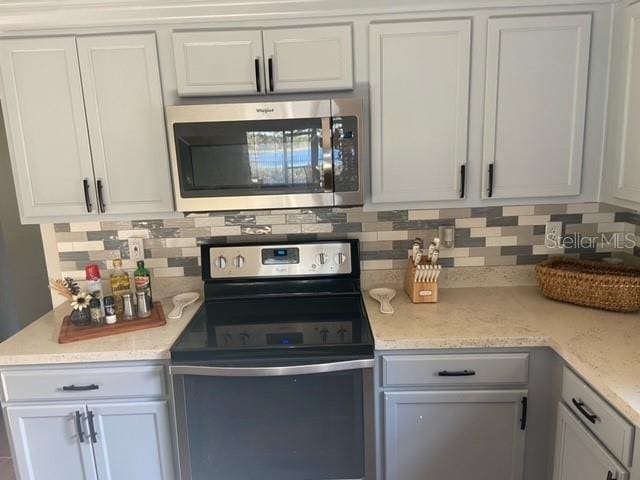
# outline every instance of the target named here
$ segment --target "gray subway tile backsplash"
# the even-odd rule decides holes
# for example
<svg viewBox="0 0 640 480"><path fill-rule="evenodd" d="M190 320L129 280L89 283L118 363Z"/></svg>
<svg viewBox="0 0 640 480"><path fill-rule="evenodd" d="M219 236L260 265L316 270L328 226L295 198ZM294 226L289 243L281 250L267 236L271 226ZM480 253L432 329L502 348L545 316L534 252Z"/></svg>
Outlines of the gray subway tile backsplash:
<svg viewBox="0 0 640 480"><path fill-rule="evenodd" d="M456 226L455 249L442 249L440 264L448 268L458 265L527 265L537 263L547 258L544 245L545 221L562 221L564 236L576 234L592 237L617 231L640 232L640 214L606 204L550 204L503 207L454 208L414 210L365 211L361 208L332 208L261 211L239 211L188 215L182 218L124 221L112 221L54 224L61 268L64 275L79 277L86 263L97 262L104 268L110 269L114 258L122 258L126 269L136 268L129 258L128 237L143 237L145 256L152 271L159 276L200 276L198 245L214 241L220 243L302 240L357 238L361 241L363 269L403 268L414 237L423 238L427 244L437 235L439 226ZM554 250L554 254L561 251L580 258L601 259L618 250L640 256L640 248L629 245L597 249L598 241L590 245Z"/></svg>

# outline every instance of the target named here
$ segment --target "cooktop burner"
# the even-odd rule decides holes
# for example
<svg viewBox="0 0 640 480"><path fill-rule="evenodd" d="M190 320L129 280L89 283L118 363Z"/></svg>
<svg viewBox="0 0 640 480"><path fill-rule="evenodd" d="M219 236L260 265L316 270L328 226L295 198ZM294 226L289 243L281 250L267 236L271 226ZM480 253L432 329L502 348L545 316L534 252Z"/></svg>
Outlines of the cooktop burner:
<svg viewBox="0 0 640 480"><path fill-rule="evenodd" d="M360 290L359 273L358 242L346 241L251 245L206 245L202 247L203 273L205 284L205 304L195 316L171 350L172 361L194 364L226 363L268 363L281 361L295 357L297 361L319 361L325 357L360 358L373 357L373 341Z"/></svg>

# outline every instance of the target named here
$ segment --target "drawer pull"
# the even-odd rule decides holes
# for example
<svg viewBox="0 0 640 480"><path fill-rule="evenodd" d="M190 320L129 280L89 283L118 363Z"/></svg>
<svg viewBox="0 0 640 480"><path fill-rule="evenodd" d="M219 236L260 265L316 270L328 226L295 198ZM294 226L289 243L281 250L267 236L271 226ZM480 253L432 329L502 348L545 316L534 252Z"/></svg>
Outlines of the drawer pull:
<svg viewBox="0 0 640 480"><path fill-rule="evenodd" d="M583 416L587 418L587 420L593 424L595 424L598 419L598 416L594 414L589 413L585 408L585 404L581 401L578 401L574 398L572 398L572 402L573 404Z"/></svg>
<svg viewBox="0 0 640 480"><path fill-rule="evenodd" d="M80 443L84 443L84 433L82 429L81 418L81 414L79 411L75 411L75 421L78 438L80 442Z"/></svg>
<svg viewBox="0 0 640 480"><path fill-rule="evenodd" d="M443 370L438 372L438 376L441 377L458 377L473 376L477 373L473 370L465 370L467 369L460 371L451 371Z"/></svg>
<svg viewBox="0 0 640 480"><path fill-rule="evenodd" d="M98 390L99 386L95 384L85 385L81 385L77 386L72 384L73 385L67 385L62 387L62 391L71 392L80 392L85 391Z"/></svg>

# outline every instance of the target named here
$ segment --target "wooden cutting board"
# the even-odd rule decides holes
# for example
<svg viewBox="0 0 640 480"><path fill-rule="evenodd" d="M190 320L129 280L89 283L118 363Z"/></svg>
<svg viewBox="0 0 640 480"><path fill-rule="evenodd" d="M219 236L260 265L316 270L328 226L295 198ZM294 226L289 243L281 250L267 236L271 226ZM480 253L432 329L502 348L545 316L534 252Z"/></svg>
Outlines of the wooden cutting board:
<svg viewBox="0 0 640 480"><path fill-rule="evenodd" d="M108 336L162 326L166 324L165 316L160 302L154 302L154 306L151 316L143 319L124 320L119 315L116 324L96 326L91 325L80 327L74 325L71 321L69 316L65 316L59 333L58 342L62 344Z"/></svg>

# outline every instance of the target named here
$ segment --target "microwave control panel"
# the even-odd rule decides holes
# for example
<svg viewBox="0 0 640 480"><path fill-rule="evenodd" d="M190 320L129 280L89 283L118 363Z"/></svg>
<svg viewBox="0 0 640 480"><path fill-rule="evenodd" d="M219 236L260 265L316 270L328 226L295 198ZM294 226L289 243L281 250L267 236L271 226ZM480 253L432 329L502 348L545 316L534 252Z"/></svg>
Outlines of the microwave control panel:
<svg viewBox="0 0 640 480"><path fill-rule="evenodd" d="M352 272L350 243L332 242L319 242L315 243L294 245L275 245L263 246L259 245L229 246L212 247L210 251L210 272L211 278L221 279L228 278L279 277L314 276L344 274L348 274Z"/></svg>

